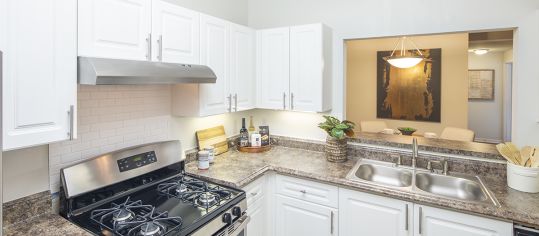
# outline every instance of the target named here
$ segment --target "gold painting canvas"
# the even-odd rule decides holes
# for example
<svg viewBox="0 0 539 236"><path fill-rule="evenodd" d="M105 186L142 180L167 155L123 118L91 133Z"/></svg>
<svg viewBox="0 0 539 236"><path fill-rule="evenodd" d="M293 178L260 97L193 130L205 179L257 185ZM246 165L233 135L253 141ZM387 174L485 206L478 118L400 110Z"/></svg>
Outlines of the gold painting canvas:
<svg viewBox="0 0 539 236"><path fill-rule="evenodd" d="M391 51L379 51L377 54L377 118L419 121L437 122L441 122L441 49L422 49L421 51L426 59L413 67L404 69L391 66L388 62L382 58L390 55Z"/></svg>

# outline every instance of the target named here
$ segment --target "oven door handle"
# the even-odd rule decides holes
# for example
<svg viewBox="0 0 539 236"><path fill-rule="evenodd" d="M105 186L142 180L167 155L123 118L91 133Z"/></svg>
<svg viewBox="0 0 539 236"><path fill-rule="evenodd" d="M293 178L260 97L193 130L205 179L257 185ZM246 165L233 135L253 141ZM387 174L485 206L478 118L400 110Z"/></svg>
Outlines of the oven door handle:
<svg viewBox="0 0 539 236"><path fill-rule="evenodd" d="M219 232L214 235L218 236L236 236L244 230L247 226L250 220L250 216L246 215L244 215L235 221L230 225L226 227Z"/></svg>

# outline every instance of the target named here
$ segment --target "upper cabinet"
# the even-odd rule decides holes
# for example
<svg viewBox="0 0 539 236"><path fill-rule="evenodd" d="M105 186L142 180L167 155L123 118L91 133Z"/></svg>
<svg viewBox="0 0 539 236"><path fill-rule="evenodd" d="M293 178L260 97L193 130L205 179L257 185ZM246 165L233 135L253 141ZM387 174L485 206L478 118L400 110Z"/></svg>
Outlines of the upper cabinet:
<svg viewBox="0 0 539 236"><path fill-rule="evenodd" d="M293 27L262 30L257 32L257 61L258 107L262 108L314 112L323 112L331 109L331 30L322 24L313 24Z"/></svg>
<svg viewBox="0 0 539 236"><path fill-rule="evenodd" d="M286 28L281 28L261 30L257 32L257 89L258 94L257 105L259 108L274 109L288 109L287 97L289 93L289 78L290 65L289 61L290 45L289 41L290 37L290 30L287 26Z"/></svg>
<svg viewBox="0 0 539 236"><path fill-rule="evenodd" d="M201 18L201 23L200 27L201 31L200 35L201 47L201 64L209 67L213 70L217 77L216 83L212 84L200 84L201 94L201 102L200 106L203 111L204 115L212 115L225 113L230 103L229 82L229 32L229 24L225 21L211 16L203 15Z"/></svg>
<svg viewBox="0 0 539 236"><path fill-rule="evenodd" d="M312 25L297 26L290 28L290 110L299 111L310 111L321 112L331 110L331 75L331 45L332 41L330 29L322 24L314 24Z"/></svg>
<svg viewBox="0 0 539 236"><path fill-rule="evenodd" d="M253 29L243 26L235 24L230 24L230 59L229 72L230 86L229 93L231 94L233 103L233 111L240 111L252 109L255 107L256 76L255 73L255 32Z"/></svg>
<svg viewBox="0 0 539 236"><path fill-rule="evenodd" d="M152 56L154 61L158 61L174 63L196 64L200 64L200 42L199 38L200 32L200 13L159 0L152 1L152 27L153 51Z"/></svg>
<svg viewBox="0 0 539 236"><path fill-rule="evenodd" d="M75 136L75 122L77 67L76 63L77 51L77 2L72 0L0 0L0 49L2 53L2 80L3 130L3 149L8 150L65 140Z"/></svg>
<svg viewBox="0 0 539 236"><path fill-rule="evenodd" d="M173 89L173 114L180 116L207 116L221 114L228 112L235 112L254 108L255 75L254 71L255 51L254 53L255 35L253 30L221 19L201 14L200 21L200 64L207 65L215 72L217 79L216 84L184 85L175 85Z"/></svg>
<svg viewBox="0 0 539 236"><path fill-rule="evenodd" d="M151 20L152 0L78 0L78 47L80 56L109 58L139 60L151 60L151 43L153 35L151 33Z"/></svg>

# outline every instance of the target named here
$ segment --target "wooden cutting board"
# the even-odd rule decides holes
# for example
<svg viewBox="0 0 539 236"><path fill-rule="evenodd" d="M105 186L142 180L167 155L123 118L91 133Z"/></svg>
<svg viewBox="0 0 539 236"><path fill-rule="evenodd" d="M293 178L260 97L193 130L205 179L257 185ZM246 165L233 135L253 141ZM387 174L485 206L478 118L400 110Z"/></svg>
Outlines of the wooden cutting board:
<svg viewBox="0 0 539 236"><path fill-rule="evenodd" d="M224 126L219 126L211 128L202 130L196 131L196 136L199 149L200 151L207 147L213 146L214 148L215 155L219 155L228 151L228 147L227 138L225 132Z"/></svg>

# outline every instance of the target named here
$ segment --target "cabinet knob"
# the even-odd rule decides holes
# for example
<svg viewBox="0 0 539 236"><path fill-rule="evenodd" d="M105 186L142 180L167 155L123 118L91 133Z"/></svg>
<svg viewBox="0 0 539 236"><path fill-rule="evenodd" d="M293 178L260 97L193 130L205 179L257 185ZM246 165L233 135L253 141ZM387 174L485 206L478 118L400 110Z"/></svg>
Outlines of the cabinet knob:
<svg viewBox="0 0 539 236"><path fill-rule="evenodd" d="M306 194L306 190L301 190L299 191L303 194Z"/></svg>

